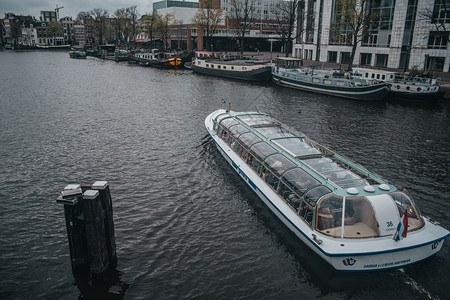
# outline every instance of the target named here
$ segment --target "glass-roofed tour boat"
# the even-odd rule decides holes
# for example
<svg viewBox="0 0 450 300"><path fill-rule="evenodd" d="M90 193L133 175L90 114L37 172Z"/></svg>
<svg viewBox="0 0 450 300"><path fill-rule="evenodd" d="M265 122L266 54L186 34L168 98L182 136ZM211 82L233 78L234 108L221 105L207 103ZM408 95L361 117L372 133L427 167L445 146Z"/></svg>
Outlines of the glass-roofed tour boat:
<svg viewBox="0 0 450 300"><path fill-rule="evenodd" d="M266 114L255 112L237 112L221 109L210 114L205 121L206 128L221 153L240 176L282 222L308 246L337 270L346 271L371 271L398 268L421 261L435 254L440 250L449 231L422 216L409 194L402 188L395 186L359 165L313 141L301 133L289 127Z"/></svg>

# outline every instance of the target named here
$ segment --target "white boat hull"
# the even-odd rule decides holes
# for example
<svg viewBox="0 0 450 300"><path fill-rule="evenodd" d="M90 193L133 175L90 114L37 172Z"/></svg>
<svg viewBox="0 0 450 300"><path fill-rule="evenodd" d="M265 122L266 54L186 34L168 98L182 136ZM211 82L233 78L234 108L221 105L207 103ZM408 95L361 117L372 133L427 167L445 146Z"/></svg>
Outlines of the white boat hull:
<svg viewBox="0 0 450 300"><path fill-rule="evenodd" d="M219 110L206 117L205 124L207 130L214 141L220 153L239 175L277 217L305 244L337 270L342 271L376 271L403 267L426 259L436 254L441 248L445 238L450 234L447 230L430 222L425 219L425 226L421 229L408 234L408 238L398 242L394 241L391 236L365 239L344 239L331 237L314 230L305 222L273 190L221 139L212 130L214 116L226 110Z"/></svg>

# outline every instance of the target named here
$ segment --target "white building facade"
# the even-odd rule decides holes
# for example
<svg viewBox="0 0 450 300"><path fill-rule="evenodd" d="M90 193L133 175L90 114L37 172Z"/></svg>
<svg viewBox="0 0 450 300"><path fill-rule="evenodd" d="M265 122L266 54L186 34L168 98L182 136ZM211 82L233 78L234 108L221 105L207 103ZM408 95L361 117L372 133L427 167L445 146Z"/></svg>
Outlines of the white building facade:
<svg viewBox="0 0 450 300"><path fill-rule="evenodd" d="M369 13L378 15L377 21L373 24L369 35L359 42L355 54L353 65L400 69L410 69L414 68L450 72L450 53L448 40L450 28L450 9L448 0L368 0ZM352 46L339 44L333 36L333 30L330 29L336 16L336 0L305 0L304 10L299 10L296 26L299 36L294 43L292 56L323 62L344 63L349 63ZM444 27L437 26L444 23ZM431 14L434 18L432 23Z"/></svg>

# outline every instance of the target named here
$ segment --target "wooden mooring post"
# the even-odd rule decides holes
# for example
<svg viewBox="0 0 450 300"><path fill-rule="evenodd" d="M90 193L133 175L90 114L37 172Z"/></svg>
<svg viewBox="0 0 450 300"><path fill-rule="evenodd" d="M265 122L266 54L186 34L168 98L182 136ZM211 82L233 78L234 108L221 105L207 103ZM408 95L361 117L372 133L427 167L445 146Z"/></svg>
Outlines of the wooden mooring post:
<svg viewBox="0 0 450 300"><path fill-rule="evenodd" d="M114 271L117 265L117 258L113 218L112 202L109 187L107 181L97 181L91 186L84 186L77 184L71 184L66 186L56 201L60 203L64 204L64 209L69 245L72 270L75 277L88 275L92 278L100 278L107 275L110 271Z"/></svg>

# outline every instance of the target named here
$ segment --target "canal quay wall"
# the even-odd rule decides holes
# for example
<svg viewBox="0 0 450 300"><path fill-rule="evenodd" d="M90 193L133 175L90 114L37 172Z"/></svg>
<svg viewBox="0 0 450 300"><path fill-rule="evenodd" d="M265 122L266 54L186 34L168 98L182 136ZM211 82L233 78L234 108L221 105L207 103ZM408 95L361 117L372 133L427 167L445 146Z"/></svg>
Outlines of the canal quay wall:
<svg viewBox="0 0 450 300"><path fill-rule="evenodd" d="M342 64L326 62L320 62L312 60L303 60L303 65L307 67L311 66L315 66L320 69L331 69L340 67L344 69L349 65L345 64ZM274 59L277 57L285 57L285 53L275 52L243 52L244 56L252 57L260 59ZM438 75L441 79L440 84L441 88L445 91L444 99L450 99L450 72L442 72ZM386 70L397 72L402 72L402 69L396 69L386 68Z"/></svg>

